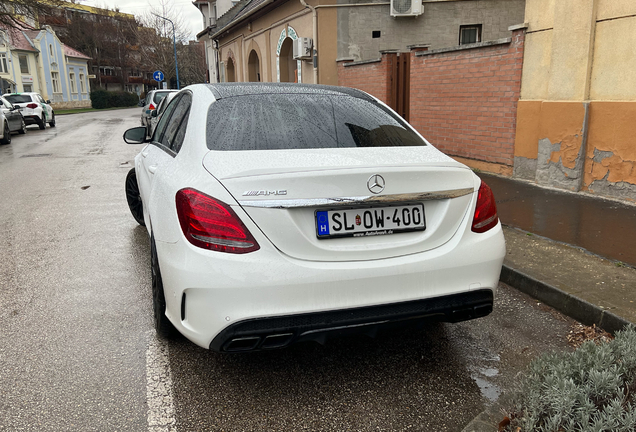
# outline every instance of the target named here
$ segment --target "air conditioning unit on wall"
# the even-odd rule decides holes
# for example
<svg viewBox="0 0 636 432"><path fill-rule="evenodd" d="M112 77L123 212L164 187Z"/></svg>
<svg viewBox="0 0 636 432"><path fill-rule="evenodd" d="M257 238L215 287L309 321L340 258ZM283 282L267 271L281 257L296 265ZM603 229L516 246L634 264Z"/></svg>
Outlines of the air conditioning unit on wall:
<svg viewBox="0 0 636 432"><path fill-rule="evenodd" d="M390 11L390 15L394 17L417 16L421 15L423 13L423 9L422 0L391 0Z"/></svg>
<svg viewBox="0 0 636 432"><path fill-rule="evenodd" d="M299 38L293 41L293 58L297 60L307 60L312 58L312 38Z"/></svg>

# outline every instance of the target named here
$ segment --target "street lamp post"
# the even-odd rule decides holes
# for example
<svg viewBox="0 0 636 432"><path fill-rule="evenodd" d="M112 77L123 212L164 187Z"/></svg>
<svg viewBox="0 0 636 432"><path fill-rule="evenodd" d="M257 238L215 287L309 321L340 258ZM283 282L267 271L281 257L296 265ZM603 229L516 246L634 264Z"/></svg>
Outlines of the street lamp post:
<svg viewBox="0 0 636 432"><path fill-rule="evenodd" d="M173 45L174 49L175 65L176 71L177 89L181 90L180 89L180 85L178 67L177 55L176 46L175 33L175 29L173 21L165 17L159 15L152 12L153 15L157 17L167 21L171 23L173 31Z"/></svg>

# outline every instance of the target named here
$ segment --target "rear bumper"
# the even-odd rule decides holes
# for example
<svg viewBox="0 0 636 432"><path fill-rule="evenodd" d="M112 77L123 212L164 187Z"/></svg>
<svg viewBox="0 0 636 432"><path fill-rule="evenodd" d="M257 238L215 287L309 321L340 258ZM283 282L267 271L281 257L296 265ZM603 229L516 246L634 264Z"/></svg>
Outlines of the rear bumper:
<svg viewBox="0 0 636 432"><path fill-rule="evenodd" d="M296 315L250 319L236 323L226 328L214 338L208 348L218 352L240 352L282 348L296 342L308 341L324 342L328 337L355 334L363 334L374 335L378 330L413 325L426 320L457 322L485 316L492 312L494 295L492 290L479 290L470 292L421 300L342 310Z"/></svg>
<svg viewBox="0 0 636 432"><path fill-rule="evenodd" d="M260 338L243 343L248 346L254 343L253 349L261 349L268 335L292 334L288 339L276 338L277 343L268 340L265 348L308 339L318 340L328 333L354 330L355 326L368 327L364 331L386 324L435 316L444 321L467 319L487 315L492 307L492 298L497 286L505 251L505 245L501 225L483 234L472 233L469 228L442 246L425 252L387 259L343 262L317 262L292 259L263 240L259 251L243 255L226 254L199 249L182 240L175 243L156 242L166 299L166 315L182 334L201 347L227 351L226 343L240 337ZM284 323L300 318L301 325ZM403 305L409 312L400 312ZM264 327L255 332L255 325ZM475 292L485 292L475 297Z"/></svg>
<svg viewBox="0 0 636 432"><path fill-rule="evenodd" d="M24 120L26 125L37 124L41 121L41 120L40 116L34 115L23 115Z"/></svg>

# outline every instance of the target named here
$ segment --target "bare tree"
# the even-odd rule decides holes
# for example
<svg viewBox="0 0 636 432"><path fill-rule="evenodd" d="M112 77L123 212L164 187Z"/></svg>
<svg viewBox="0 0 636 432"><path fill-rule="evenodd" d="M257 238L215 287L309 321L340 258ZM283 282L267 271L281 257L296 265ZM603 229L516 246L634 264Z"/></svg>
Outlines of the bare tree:
<svg viewBox="0 0 636 432"><path fill-rule="evenodd" d="M97 82L101 86L102 80L100 71L102 66L108 66L113 67L114 74L123 85L128 80L128 70L137 66L133 55L135 51L130 48L136 46L137 29L138 25L135 20L114 14L108 14L108 10L104 9L105 14L76 14L64 20L65 24L63 31L58 32L60 39L65 43L92 57L91 66L96 64Z"/></svg>
<svg viewBox="0 0 636 432"><path fill-rule="evenodd" d="M205 61L205 48L203 44L191 40L188 44L184 44L177 46L179 62L179 75L182 86L198 83L202 83L206 82L206 77L207 67Z"/></svg>
<svg viewBox="0 0 636 432"><path fill-rule="evenodd" d="M164 73L166 81L176 83L176 70L173 39L176 41L178 53L183 51L179 48L187 40L189 33L183 19L183 15L171 0L160 0L158 6L149 5L149 9L138 18L143 25L138 30L138 38L142 62ZM165 19L171 20L174 25L174 35L173 32L173 25ZM178 65L182 66L182 61L177 60Z"/></svg>
<svg viewBox="0 0 636 432"><path fill-rule="evenodd" d="M37 17L41 15L50 15L58 7L65 2L61 0L47 0L46 2L39 0L0 0L0 28L35 28Z"/></svg>

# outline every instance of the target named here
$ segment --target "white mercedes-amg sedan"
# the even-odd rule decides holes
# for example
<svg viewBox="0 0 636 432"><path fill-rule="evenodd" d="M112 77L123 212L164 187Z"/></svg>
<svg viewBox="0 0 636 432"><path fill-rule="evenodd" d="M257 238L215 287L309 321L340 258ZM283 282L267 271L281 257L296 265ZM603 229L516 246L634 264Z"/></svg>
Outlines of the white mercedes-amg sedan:
<svg viewBox="0 0 636 432"><path fill-rule="evenodd" d="M145 144L126 180L126 196L133 216L150 234L154 321L157 332L165 337L180 332L196 344L219 352L240 352L280 348L301 341L323 341L331 336L354 333L373 335L381 328L420 324L429 319L456 322L490 314L506 248L492 192L470 169L438 151L392 110L371 95L350 88L292 84L240 83L192 85L181 90L168 106L150 139L146 139L144 126L127 130L123 138L128 144Z"/></svg>

